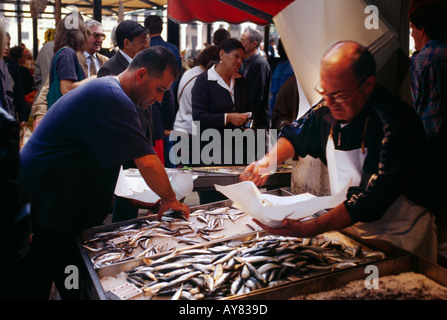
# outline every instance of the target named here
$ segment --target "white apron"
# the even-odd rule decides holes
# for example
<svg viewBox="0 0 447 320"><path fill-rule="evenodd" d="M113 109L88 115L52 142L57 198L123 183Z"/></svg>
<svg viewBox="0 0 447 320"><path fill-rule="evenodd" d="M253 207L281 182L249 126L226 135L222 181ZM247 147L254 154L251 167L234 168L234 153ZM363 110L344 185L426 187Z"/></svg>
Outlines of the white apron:
<svg viewBox="0 0 447 320"><path fill-rule="evenodd" d="M437 235L435 221L433 216L427 209L412 202L403 196L400 196L387 210L381 219L373 222L358 222L352 226L345 229L346 232L365 239L378 239L387 241L408 251L413 252L431 261L436 263L437 259ZM367 153L366 150L359 149L348 151L341 151L335 149L332 135L329 135L326 150L327 165L331 190L331 195L335 194L348 184L355 186L360 184L362 168Z"/></svg>

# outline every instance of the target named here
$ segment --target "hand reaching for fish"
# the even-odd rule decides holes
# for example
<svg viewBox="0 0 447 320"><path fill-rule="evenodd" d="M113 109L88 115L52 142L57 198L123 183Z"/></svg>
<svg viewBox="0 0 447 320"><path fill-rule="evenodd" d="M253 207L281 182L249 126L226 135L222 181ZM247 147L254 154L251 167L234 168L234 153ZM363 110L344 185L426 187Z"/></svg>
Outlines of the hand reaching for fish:
<svg viewBox="0 0 447 320"><path fill-rule="evenodd" d="M309 237L308 234L309 233L306 229L305 223L294 220L286 219L282 220L282 228L272 228L264 224L257 219L253 219L253 221L266 231L271 234L283 236L305 237Z"/></svg>
<svg viewBox="0 0 447 320"><path fill-rule="evenodd" d="M170 209L180 212L184 215L187 220L188 220L190 211L188 206L182 203L177 200L167 201L163 201L163 199L160 203L160 206L158 210L157 217L158 220L161 220L163 213L168 211Z"/></svg>

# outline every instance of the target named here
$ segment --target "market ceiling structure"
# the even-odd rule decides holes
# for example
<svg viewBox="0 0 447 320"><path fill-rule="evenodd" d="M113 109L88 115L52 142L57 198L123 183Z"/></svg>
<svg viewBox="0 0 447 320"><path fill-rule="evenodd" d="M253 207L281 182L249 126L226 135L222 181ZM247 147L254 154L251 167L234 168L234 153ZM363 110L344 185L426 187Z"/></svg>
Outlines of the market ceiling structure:
<svg viewBox="0 0 447 320"><path fill-rule="evenodd" d="M42 7L55 6L56 1L59 1L62 8L66 8L70 6L75 6L79 11L85 15L98 18L101 20L100 16L111 16L118 15L121 2L123 13L129 13L144 10L163 10L167 9L168 17L172 20L178 23L187 23L195 21L200 21L206 23L210 23L218 21L223 21L233 24L237 24L245 22L251 22L261 25L267 25L272 23L271 18L295 0L120 0L52 0L48 1L42 0L7 0L1 2L18 6L28 5L33 2L47 4ZM16 10L14 13L9 9L6 15L10 17L16 17L25 11Z"/></svg>
<svg viewBox="0 0 447 320"><path fill-rule="evenodd" d="M118 16L119 14L153 10L167 10L167 15L170 21L176 23L189 23L195 21L200 21L204 23L210 23L218 21L223 21L233 24L239 24L245 22L252 22L259 25L267 26L273 23L271 18L295 0L182 0L52 0L48 1L44 0L7 0L1 2L7 4L12 4L16 6L16 10L12 12L7 12L9 17L23 17L24 11L22 11L23 5L31 5L31 13L35 13L33 17L38 17L36 11L40 13L45 11L46 6L55 6L54 15L57 23L61 17L61 13L56 14L58 8L66 8L70 6L74 6L83 14L91 17L101 22L103 16ZM37 55L37 39L34 45L34 51ZM35 30L33 37L37 38L37 33ZM17 26L20 30L20 19ZM38 19L34 19L34 26ZM48 10L45 18L48 18Z"/></svg>
<svg viewBox="0 0 447 320"><path fill-rule="evenodd" d="M101 14L104 16L112 16L118 14L120 2L121 2L125 13L133 12L140 10L160 10L165 9L167 4L167 0L100 0L61 0L62 7L71 6L69 5L75 6L84 14L90 16L94 16L95 5L100 5L102 8Z"/></svg>

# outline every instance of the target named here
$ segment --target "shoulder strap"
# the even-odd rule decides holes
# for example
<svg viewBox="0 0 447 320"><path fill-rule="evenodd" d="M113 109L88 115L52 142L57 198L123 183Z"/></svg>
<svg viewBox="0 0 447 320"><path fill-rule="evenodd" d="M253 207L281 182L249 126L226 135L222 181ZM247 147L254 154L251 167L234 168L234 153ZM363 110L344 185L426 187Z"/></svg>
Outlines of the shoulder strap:
<svg viewBox="0 0 447 320"><path fill-rule="evenodd" d="M196 75L190 79L183 87L178 98L178 101L180 101L182 95L185 88L191 81L199 76L200 75Z"/></svg>

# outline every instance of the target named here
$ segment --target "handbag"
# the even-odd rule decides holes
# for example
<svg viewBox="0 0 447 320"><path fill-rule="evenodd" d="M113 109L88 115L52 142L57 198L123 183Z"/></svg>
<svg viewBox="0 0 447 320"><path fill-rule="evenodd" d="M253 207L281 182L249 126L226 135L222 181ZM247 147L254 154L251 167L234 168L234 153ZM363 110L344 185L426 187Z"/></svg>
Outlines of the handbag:
<svg viewBox="0 0 447 320"><path fill-rule="evenodd" d="M50 86L49 90L47 94L47 98L48 110L62 95L60 87L60 83L56 70L56 63L59 53L64 49L68 47L64 47L60 49L59 49L54 58L53 69L53 81ZM80 66L78 62L78 77L77 81L79 81L83 80L83 78Z"/></svg>

